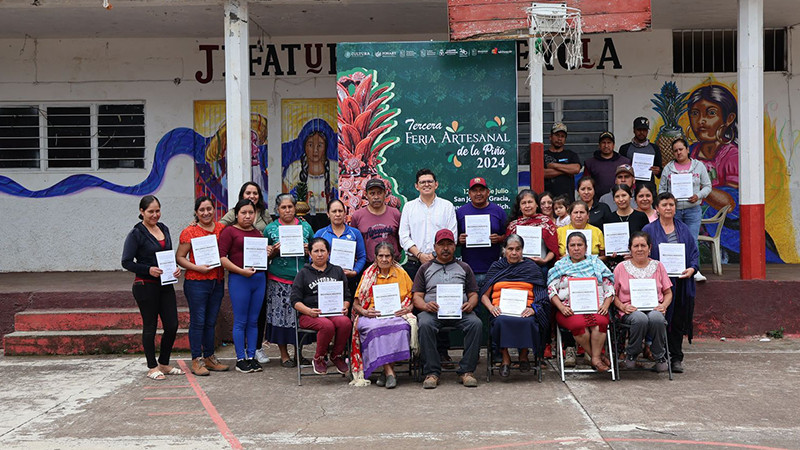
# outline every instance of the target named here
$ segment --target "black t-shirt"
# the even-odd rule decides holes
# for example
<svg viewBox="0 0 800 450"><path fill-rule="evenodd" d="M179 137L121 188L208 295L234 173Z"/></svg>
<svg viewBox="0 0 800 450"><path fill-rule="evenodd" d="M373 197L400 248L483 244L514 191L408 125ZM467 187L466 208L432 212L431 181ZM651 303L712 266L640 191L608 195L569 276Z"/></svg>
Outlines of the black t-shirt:
<svg viewBox="0 0 800 450"><path fill-rule="evenodd" d="M661 152L659 148L655 144L651 143L644 147L635 147L630 142L621 146L619 150L619 154L633 161L634 153L654 154L654 160L653 165L662 169L663 169L663 162ZM655 183L655 177L652 173L649 182Z"/></svg>
<svg viewBox="0 0 800 450"><path fill-rule="evenodd" d="M589 218L588 220L591 225L596 227L601 230L604 228L601 226L605 223L614 222L611 217L616 215L611 212L610 208L605 203L597 202L593 202L593 204L589 211Z"/></svg>
<svg viewBox="0 0 800 450"><path fill-rule="evenodd" d="M571 201L573 201L575 188L574 175L563 174L551 179L545 179L544 184L544 188L555 196L563 194L567 195ZM576 164L581 165L580 159L578 155L570 150L564 149L558 152L553 152L548 149L544 151L544 167L547 168L548 164L552 163L569 164Z"/></svg>
<svg viewBox="0 0 800 450"><path fill-rule="evenodd" d="M610 223L627 222L629 225L629 232L632 233L635 231L641 231L646 225L650 223L646 214L640 211L634 210L631 215L620 217L617 212L613 212L610 214L609 219L606 223Z"/></svg>

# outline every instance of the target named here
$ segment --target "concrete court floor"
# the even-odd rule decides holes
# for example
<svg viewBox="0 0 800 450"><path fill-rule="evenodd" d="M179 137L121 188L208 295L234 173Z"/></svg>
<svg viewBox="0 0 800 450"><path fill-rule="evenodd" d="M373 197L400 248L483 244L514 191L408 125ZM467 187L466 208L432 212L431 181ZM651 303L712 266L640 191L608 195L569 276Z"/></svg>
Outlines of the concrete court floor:
<svg viewBox="0 0 800 450"><path fill-rule="evenodd" d="M480 386L471 390L457 384L455 374L445 374L438 389L428 392L402 375L397 389L349 387L341 376L309 378L298 388L294 369L281 368L273 361L257 374L215 373L208 377L172 376L165 382L146 380L143 356L53 357L0 357L0 448L278 448L314 446L329 448L514 448L618 449L727 448L800 448L800 394L800 338L762 342L756 339L700 340L687 347L686 371L670 382L665 375L644 372L624 373L621 381L612 382L609 375L570 375L564 384L553 369L545 370L543 384L536 383L530 374L513 373L507 382L496 376L486 384L484 358L478 367ZM173 362L189 363L187 354L173 354ZM217 354L232 359L232 346L225 346Z"/></svg>

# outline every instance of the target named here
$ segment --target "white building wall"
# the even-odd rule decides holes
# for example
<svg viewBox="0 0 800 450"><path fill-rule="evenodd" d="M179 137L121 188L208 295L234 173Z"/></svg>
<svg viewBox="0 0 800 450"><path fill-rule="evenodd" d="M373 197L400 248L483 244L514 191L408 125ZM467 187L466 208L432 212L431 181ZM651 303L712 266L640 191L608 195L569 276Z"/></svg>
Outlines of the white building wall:
<svg viewBox="0 0 800 450"><path fill-rule="evenodd" d="M31 190L44 189L75 173L89 173L120 185L136 185L148 175L157 141L168 131L177 127L193 127L193 101L224 99L224 84L221 74L224 67L222 51L215 51L215 81L202 85L195 80L195 72L205 70L205 54L197 49L200 44L222 44L211 40L179 39L105 39L37 40L0 40L0 102L80 102L136 100L145 102L147 158L144 169L100 170L96 171L3 169L1 173ZM137 219L138 198L93 187L71 195L46 199L32 199L0 194L0 230L0 271L71 271L118 270L123 239ZM666 81L675 81L683 92L705 79L709 74L672 75L671 31L656 31L612 36L623 69L613 69L608 62L604 70L590 69L545 71L544 90L546 96L612 95L614 133L618 136L618 145L630 138L632 118L642 115L657 119L650 100ZM280 167L280 105L283 98L334 98L334 77L324 70L318 75L262 76L251 77L251 100L268 100L269 167ZM799 107L799 83L792 74L770 73L765 75L765 99L771 116L780 118L778 125L786 139L788 170L792 175L792 213L796 223L800 217L800 176L793 172L800 162L800 152L792 152L795 146L792 130L800 129L800 124L791 112ZM162 186L155 194L162 202L163 222L169 226L175 243L180 231L191 219L193 196L193 161L186 155L171 160ZM353 37L312 37L273 40L290 43L384 40L447 39L443 36ZM595 64L600 57L604 36L592 36L588 53ZM280 189L279 176L270 176L270 198ZM527 96L525 72L520 72L520 98ZM735 82L735 74L723 74L717 80L728 83ZM792 35L790 47L796 59L798 38Z"/></svg>

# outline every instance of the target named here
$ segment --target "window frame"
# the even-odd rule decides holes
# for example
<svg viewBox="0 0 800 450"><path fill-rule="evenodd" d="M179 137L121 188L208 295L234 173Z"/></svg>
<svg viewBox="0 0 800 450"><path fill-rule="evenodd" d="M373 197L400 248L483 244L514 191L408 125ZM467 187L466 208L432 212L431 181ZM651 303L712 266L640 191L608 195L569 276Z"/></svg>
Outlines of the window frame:
<svg viewBox="0 0 800 450"><path fill-rule="evenodd" d="M149 156L147 150L147 107L145 100L104 100L102 101L36 101L26 102L22 101L6 102L0 102L0 107L27 107L34 108L38 111L39 129L39 140L38 157L39 167L9 167L0 169L6 172L33 173L38 172L62 173L89 172L113 172L120 173L145 171L149 166ZM143 153L142 160L143 168L129 167L100 168L99 127L99 108L103 105L141 105L143 121L142 128L144 132L142 149ZM51 108L66 107L74 108L83 107L89 107L90 151L90 167L50 167L48 140L48 129L46 116L43 112Z"/></svg>

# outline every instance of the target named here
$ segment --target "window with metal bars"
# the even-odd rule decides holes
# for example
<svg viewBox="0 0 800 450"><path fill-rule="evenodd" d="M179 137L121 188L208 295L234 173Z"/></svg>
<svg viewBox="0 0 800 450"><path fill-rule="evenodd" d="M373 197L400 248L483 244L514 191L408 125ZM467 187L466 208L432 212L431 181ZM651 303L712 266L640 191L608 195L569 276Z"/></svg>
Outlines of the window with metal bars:
<svg viewBox="0 0 800 450"><path fill-rule="evenodd" d="M591 157L598 148L598 138L601 133L612 129L611 97L574 98L570 97L559 98L547 97L543 101L543 137L545 149L549 146L550 129L555 122L562 122L567 126L568 134L565 148L573 151L579 155L582 162ZM518 160L520 165L530 165L530 121L529 102L518 102Z"/></svg>
<svg viewBox="0 0 800 450"><path fill-rule="evenodd" d="M737 72L737 30L733 29L726 30L673 30L673 73L712 73ZM764 72L779 72L788 70L788 50L786 29L764 29Z"/></svg>
<svg viewBox="0 0 800 450"><path fill-rule="evenodd" d="M0 105L0 168L63 169L77 169L88 170L144 167L145 141L144 105L139 103L113 104L74 104Z"/></svg>

